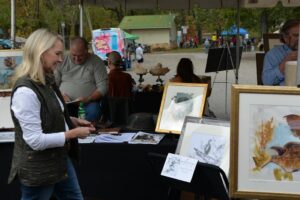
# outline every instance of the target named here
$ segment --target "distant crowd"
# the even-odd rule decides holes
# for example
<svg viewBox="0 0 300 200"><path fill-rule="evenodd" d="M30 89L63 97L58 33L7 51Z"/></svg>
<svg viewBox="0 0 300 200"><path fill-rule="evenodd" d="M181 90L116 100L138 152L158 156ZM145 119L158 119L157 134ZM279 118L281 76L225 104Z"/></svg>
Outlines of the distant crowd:
<svg viewBox="0 0 300 200"><path fill-rule="evenodd" d="M200 42L207 51L210 47L211 48L225 47L227 43L230 47L233 47L237 45L237 39L235 35L233 36L219 36L218 38L215 36L203 38L204 39ZM196 35L192 37L184 37L180 40L179 44L179 48L198 48L199 44L199 37ZM243 46L243 50L245 51L249 51L254 50L254 45L256 42L256 38L254 37L250 38L242 37L240 40L240 45Z"/></svg>

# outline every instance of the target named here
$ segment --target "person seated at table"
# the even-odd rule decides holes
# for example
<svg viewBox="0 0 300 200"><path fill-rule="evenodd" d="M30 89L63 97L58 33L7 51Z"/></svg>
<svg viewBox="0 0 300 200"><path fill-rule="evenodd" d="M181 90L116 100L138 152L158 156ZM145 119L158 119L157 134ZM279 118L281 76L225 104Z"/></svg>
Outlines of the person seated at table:
<svg viewBox="0 0 300 200"><path fill-rule="evenodd" d="M205 106L204 115L207 116L212 117L216 117L213 112L209 109L208 98L210 96L211 92L211 81L209 80L202 79L198 76L194 74L194 67L192 61L188 58L181 58L177 66L176 72L177 70L177 72L174 78L170 79L170 82L174 82L193 83L207 83L208 85L208 90L206 98L206 102Z"/></svg>
<svg viewBox="0 0 300 200"><path fill-rule="evenodd" d="M126 125L127 121L132 109L132 96L133 80L130 74L123 72L122 67L122 57L117 51L113 51L107 54L107 62L109 70L108 78L109 82L108 86L107 103L105 104L106 108L104 118L103 120L109 120L112 124L112 126L122 126Z"/></svg>
<svg viewBox="0 0 300 200"><path fill-rule="evenodd" d="M108 87L108 96L113 97L131 97L132 93L133 83L131 75L122 71L122 58L120 54L116 51L113 51L107 54L107 61L109 70L108 78L109 82Z"/></svg>
<svg viewBox="0 0 300 200"><path fill-rule="evenodd" d="M299 27L300 19L293 19L285 22L285 24L280 28L281 39L280 39L283 45L276 46L273 48L265 55L262 76L262 80L264 85L285 85L285 74L284 76L286 61L297 61L298 49Z"/></svg>
<svg viewBox="0 0 300 200"><path fill-rule="evenodd" d="M99 120L102 114L101 107L101 102L102 98L106 95L107 91L108 83L108 77L107 73L106 68L103 61L97 56L88 52L88 42L84 38L80 37L76 37L71 40L70 47L70 52L64 59L62 63L55 72L56 82L60 89L63 95L66 102L76 100L83 102L85 106L85 114L88 121L94 122Z"/></svg>

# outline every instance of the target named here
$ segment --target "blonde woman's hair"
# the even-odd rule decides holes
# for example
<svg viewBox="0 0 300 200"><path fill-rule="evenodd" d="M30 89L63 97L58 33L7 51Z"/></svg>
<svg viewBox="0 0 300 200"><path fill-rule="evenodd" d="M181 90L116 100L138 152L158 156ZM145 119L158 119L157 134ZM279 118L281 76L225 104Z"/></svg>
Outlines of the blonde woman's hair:
<svg viewBox="0 0 300 200"><path fill-rule="evenodd" d="M42 57L43 53L47 51L48 49L52 48L57 40L61 40L62 42L62 38L57 34L53 33L46 29L38 29L31 34L26 41L26 42L23 49L23 58L22 62L18 68L16 69L14 77L14 82L18 79L23 76L29 76L33 81L45 84L45 77L44 73Z"/></svg>

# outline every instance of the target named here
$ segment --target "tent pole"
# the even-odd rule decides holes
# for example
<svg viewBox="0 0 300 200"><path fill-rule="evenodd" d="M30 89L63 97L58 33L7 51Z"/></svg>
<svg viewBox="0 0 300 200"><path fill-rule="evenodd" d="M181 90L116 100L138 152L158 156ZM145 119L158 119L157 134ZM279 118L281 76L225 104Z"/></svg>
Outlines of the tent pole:
<svg viewBox="0 0 300 200"><path fill-rule="evenodd" d="M236 68L236 72L235 77L236 75L236 79L235 83L238 84L239 69L239 65L240 61L239 59L240 47L239 49L240 45L240 0L236 0L237 2L237 20L236 18L237 22L237 35L236 52L236 65L235 63Z"/></svg>
<svg viewBox="0 0 300 200"><path fill-rule="evenodd" d="M16 8L15 4L15 0L11 0L11 31L10 29L11 45L12 45L11 48L14 49L15 47L15 31L16 27L15 22L15 8Z"/></svg>
<svg viewBox="0 0 300 200"><path fill-rule="evenodd" d="M83 0L80 0L79 8L80 12L80 20L79 18L80 22L80 30L79 31L80 37L83 37Z"/></svg>

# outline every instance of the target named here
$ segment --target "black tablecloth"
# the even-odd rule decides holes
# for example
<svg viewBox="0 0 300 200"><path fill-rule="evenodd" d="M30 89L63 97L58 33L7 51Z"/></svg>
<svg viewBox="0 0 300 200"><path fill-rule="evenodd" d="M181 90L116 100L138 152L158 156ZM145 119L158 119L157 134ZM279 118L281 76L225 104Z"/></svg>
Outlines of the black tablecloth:
<svg viewBox="0 0 300 200"><path fill-rule="evenodd" d="M89 198L105 200L118 200L122 199L139 200L154 200L165 199L167 194L167 186L160 181L158 174L153 171L149 162L148 153L153 152L164 154L170 152L174 154L178 139L173 135L168 135L158 145L126 144L81 144L81 160L79 164L75 164L77 171L79 181L84 196ZM18 180L12 184L8 185L7 180L10 166L13 147L13 143L0 143L0 191L0 199L13 200L20 199L20 192Z"/></svg>

